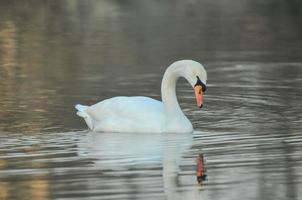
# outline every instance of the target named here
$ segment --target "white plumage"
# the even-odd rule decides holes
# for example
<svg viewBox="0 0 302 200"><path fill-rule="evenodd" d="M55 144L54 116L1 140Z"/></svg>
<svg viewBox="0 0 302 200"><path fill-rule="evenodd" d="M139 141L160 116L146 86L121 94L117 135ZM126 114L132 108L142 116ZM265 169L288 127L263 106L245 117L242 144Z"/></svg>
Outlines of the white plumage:
<svg viewBox="0 0 302 200"><path fill-rule="evenodd" d="M179 77L185 77L193 88L197 80L197 75L205 85L207 76L204 68L200 63L189 60L182 60L174 63L168 67L164 75L161 88L162 102L148 97L137 96L131 97L114 97L100 102L91 106L85 106L79 104L75 106L78 111L77 115L83 118L90 129L94 131L115 132L151 132L155 133L172 132L192 132L193 128L191 123L183 113L178 104L175 92L176 82Z"/></svg>

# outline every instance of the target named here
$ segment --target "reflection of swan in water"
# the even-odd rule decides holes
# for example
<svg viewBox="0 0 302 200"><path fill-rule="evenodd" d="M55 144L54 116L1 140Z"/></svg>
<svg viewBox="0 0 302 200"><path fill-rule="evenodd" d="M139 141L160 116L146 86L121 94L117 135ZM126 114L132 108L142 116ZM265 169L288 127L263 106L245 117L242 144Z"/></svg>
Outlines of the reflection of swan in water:
<svg viewBox="0 0 302 200"><path fill-rule="evenodd" d="M177 188L177 176L179 171L179 167L181 159L186 150L191 147L192 141L192 134L171 134L152 134L118 133L101 133L97 134L89 132L86 137L82 138L79 143L79 149L78 151L79 155L94 159L94 164L96 168L103 170L106 174L106 170L114 170L118 171L136 168L139 169L154 165L158 166L163 165L163 182L166 195L172 194Z"/></svg>
<svg viewBox="0 0 302 200"><path fill-rule="evenodd" d="M96 159L95 164L103 170L126 169L136 167L147 164L156 164L168 161L175 161L177 165L180 161L182 155L188 147L189 148L192 142L192 135L183 133L184 134L150 134L144 133L140 134L128 133L100 133L96 134L92 132L88 132L87 137L82 138L79 144L79 154L87 157Z"/></svg>

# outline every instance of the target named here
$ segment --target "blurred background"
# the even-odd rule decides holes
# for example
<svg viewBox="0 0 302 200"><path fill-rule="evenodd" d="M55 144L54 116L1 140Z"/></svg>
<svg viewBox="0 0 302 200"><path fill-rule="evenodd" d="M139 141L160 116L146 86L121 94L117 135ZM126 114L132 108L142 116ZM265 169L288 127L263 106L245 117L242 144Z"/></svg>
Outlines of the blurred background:
<svg viewBox="0 0 302 200"><path fill-rule="evenodd" d="M96 86L87 85L83 79L94 79L94 83L98 82L99 86L117 90L120 83L120 78L126 78L127 74L136 74L153 73L163 74L165 68L174 61L182 59L194 59L212 67L217 62L226 62L230 61L243 62L302 62L302 3L298 0L234 1L222 0L213 2L209 0L197 1L192 0L184 1L83 1L66 0L62 1L30 1L2 1L0 8L0 67L1 80L0 84L1 98L0 105L1 119L0 126L2 130L30 130L57 126L64 129L80 128L73 117L64 117L73 115L72 105L83 100L93 100L87 96L97 94L107 97L108 90L102 90ZM134 95L130 92L117 91L117 94ZM43 117L55 119L41 122ZM100 80L106 78L109 73L111 77L106 80ZM69 96L78 95L77 99ZM58 104L52 102L63 102Z"/></svg>
<svg viewBox="0 0 302 200"><path fill-rule="evenodd" d="M211 199L297 199L301 194L301 156L302 89L302 0L166 0L110 0L14 1L0 1L0 199L62 199L79 197L76 191L85 186L81 197L123 199L148 199L148 196L136 196L142 188L132 186L121 191L122 196L114 196L110 189L116 190L113 183L103 192L96 192L99 187L93 184L105 177L92 178L96 168L89 168L91 160L78 158L78 130L81 137L87 137L85 122L75 115L74 105L78 103L93 104L103 99L120 95L141 95L159 99L161 78L167 66L179 59L192 59L205 64L208 74L208 91L205 97L205 110L196 112L192 89L182 79L179 84L178 93L180 104L196 129L204 132L193 134L194 141L186 154L188 174L194 177L194 160L198 149L202 148L208 155L209 165L218 171L209 171L212 180L208 191L193 197ZM157 199L164 198L162 187L154 189ZM234 174L234 169L243 172L235 180L226 174ZM78 172L73 166L86 168L88 173ZM71 181L57 183L54 179ZM191 183L182 188L193 188ZM232 187L232 193L224 193ZM65 166L68 172L62 171ZM54 142L58 137L62 140ZM149 184L148 178L144 183ZM72 183L69 187L63 186Z"/></svg>

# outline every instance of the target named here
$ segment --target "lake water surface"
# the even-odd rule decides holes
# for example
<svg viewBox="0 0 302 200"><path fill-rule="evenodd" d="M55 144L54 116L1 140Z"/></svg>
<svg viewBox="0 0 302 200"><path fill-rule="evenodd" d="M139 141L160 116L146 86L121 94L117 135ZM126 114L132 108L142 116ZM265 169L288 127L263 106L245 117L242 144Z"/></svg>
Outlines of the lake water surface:
<svg viewBox="0 0 302 200"><path fill-rule="evenodd" d="M301 199L302 195L302 30L301 2L296 1L230 1L134 1L64 1L59 2L49 1L12 1L0 4L0 199L172 199L187 200L202 199L228 199L232 200L251 199ZM196 130L191 134L143 134L93 133L88 131L84 121L75 115L74 105L78 103L91 104L110 97L121 95L125 96L140 95L160 99L160 84L165 68L174 61L189 58L205 63L208 74L208 89L205 95L205 105L201 110L196 107L194 91L185 80L179 80L177 87L178 101ZM208 179L201 185L197 184L195 175L196 159L199 153L203 153L206 159Z"/></svg>

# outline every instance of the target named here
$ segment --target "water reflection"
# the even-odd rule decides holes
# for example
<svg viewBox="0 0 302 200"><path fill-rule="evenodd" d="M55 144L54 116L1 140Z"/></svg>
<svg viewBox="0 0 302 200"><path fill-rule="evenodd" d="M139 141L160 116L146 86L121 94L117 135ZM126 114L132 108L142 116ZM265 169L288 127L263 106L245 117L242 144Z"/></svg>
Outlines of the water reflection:
<svg viewBox="0 0 302 200"><path fill-rule="evenodd" d="M103 174L107 174L117 176L121 174L131 174L132 172L137 170L141 172L140 177L149 176L151 171L162 165L162 179L163 187L168 199L184 199L178 192L180 167L181 160L185 152L191 147L192 141L192 134L152 134L118 133L97 133L89 132L84 139L79 141L79 148L78 152L81 157L93 159L94 166L102 171ZM140 182L147 188L152 188L151 184Z"/></svg>
<svg viewBox="0 0 302 200"><path fill-rule="evenodd" d="M44 199L69 196L75 198L99 196L110 198L136 198L143 199L156 198L183 199L184 195L192 194L198 189L197 184L193 184L194 187L187 188L183 191L179 191L179 187L189 180L182 175L184 171L180 168L183 157L191 146L193 138L193 134L164 134L98 133L84 131L79 132L52 133L52 134L32 136L14 135L14 137L3 138L0 151L1 171L0 178L1 182L0 187L1 195L7 199L19 199L23 196L29 199ZM191 183L197 183L194 174L190 179Z"/></svg>

